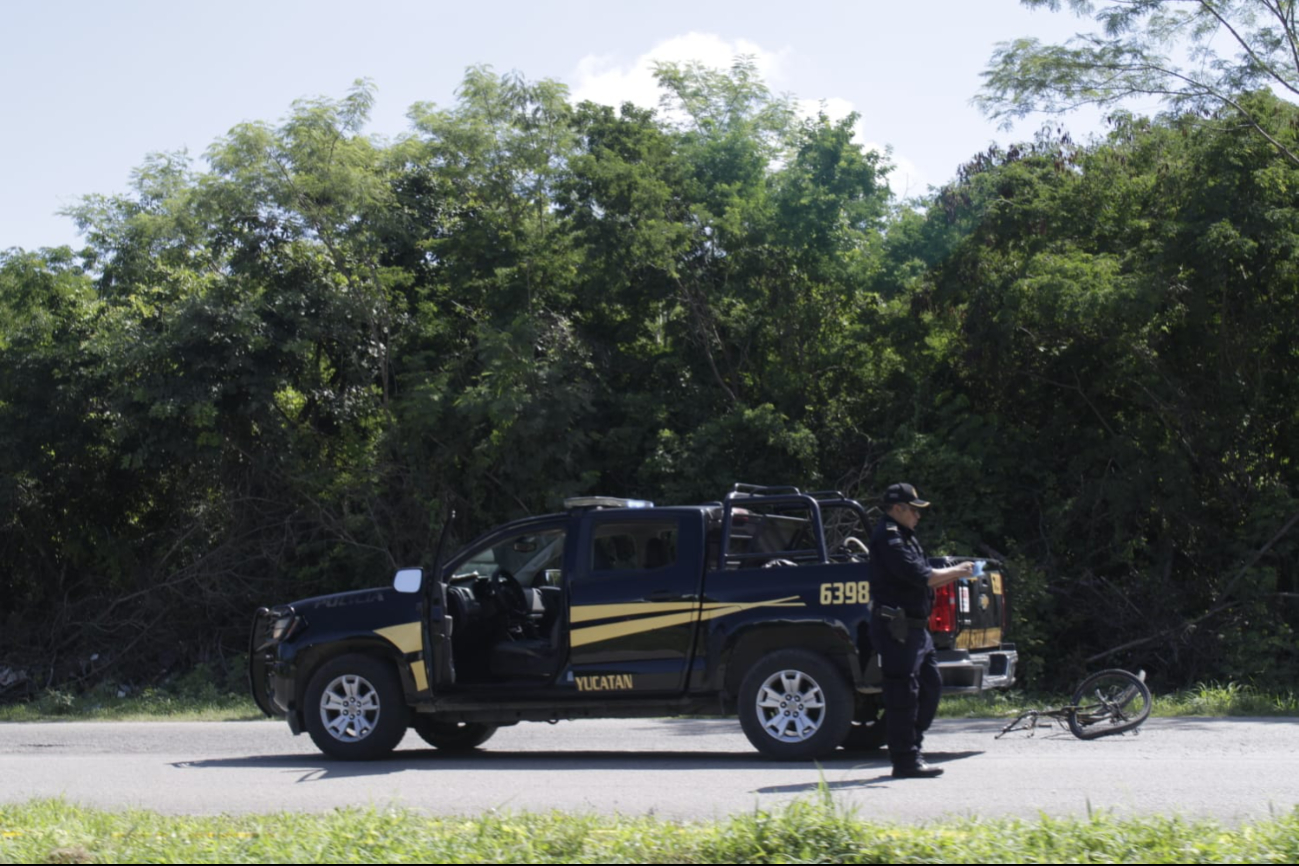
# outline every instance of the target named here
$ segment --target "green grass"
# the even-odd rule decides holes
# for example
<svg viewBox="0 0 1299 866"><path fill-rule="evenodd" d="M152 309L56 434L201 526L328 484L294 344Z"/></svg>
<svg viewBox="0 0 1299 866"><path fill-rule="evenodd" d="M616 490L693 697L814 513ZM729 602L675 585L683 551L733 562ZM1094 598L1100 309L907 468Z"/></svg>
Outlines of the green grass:
<svg viewBox="0 0 1299 866"><path fill-rule="evenodd" d="M222 721L261 719L265 717L253 702L244 679L246 666L242 658L235 658L221 669L214 665L200 665L184 675L174 677L156 686L140 689L105 681L81 693L55 689L47 690L29 701L0 705L0 722L61 721Z"/></svg>
<svg viewBox="0 0 1299 866"><path fill-rule="evenodd" d="M349 809L323 814L284 813L233 817L175 817L144 811L111 812L80 808L59 800L0 806L0 863L264 863L268 862L557 863L809 863L1272 862L1292 863L1299 859L1299 810L1234 828L1212 822L1160 817L1118 818L1102 812L1081 818L991 819L970 818L919 825L876 824L837 804L824 792L775 812L758 811L713 822L679 822L648 817L632 818L561 814L491 814L474 818L433 817L406 810Z"/></svg>
<svg viewBox="0 0 1299 866"><path fill-rule="evenodd" d="M1299 694L1293 691L1265 691L1247 685L1231 682L1224 684L1199 684L1191 688L1165 694L1154 693L1153 717L1201 716L1299 716ZM945 697L939 707L939 718L998 718L1009 717L1026 708L1048 708L1064 706L1070 702L1070 695L1012 690Z"/></svg>
<svg viewBox="0 0 1299 866"><path fill-rule="evenodd" d="M1271 692L1256 689L1251 686L1230 682L1225 684L1203 684L1168 695L1156 695L1152 713L1157 716L1292 716L1299 715L1299 694L1293 691Z"/></svg>
<svg viewBox="0 0 1299 866"><path fill-rule="evenodd" d="M31 702L0 706L0 722L71 721L226 721L264 719L264 715L248 696L230 694L207 697L180 696L146 689L142 694L127 697L75 696L59 691L48 692Z"/></svg>
<svg viewBox="0 0 1299 866"><path fill-rule="evenodd" d="M179 687L150 689L119 698L116 687L103 687L77 697L67 692L48 691L33 701L0 706L0 722L45 721L153 721L157 720L198 721L256 720L265 718L245 693L219 690L208 681L202 687L185 686L193 677L181 681ZM1194 716L1299 716L1299 693L1267 691L1236 683L1204 684L1169 694L1156 694L1152 715L1159 717ZM944 697L938 712L941 718L1008 718L1028 707L1043 708L1067 705L1070 695L1014 690Z"/></svg>

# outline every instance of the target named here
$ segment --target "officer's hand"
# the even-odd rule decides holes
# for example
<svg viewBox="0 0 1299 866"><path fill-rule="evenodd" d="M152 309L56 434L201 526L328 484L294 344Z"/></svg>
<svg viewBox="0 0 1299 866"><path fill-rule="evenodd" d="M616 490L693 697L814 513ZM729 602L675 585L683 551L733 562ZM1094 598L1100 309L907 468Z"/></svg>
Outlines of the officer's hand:
<svg viewBox="0 0 1299 866"><path fill-rule="evenodd" d="M973 577L975 567L973 562L965 562L958 566L962 572L962 577Z"/></svg>

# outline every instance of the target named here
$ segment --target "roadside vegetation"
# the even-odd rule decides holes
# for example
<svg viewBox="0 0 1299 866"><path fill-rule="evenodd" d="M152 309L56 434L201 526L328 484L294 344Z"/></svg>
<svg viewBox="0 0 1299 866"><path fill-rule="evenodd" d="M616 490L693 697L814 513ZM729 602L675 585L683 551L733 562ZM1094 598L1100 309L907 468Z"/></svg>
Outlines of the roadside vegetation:
<svg viewBox="0 0 1299 866"><path fill-rule="evenodd" d="M409 134L391 141L365 133L377 91L363 80L341 97L298 100L280 121L239 124L202 151L144 156L125 194L85 196L66 210L84 232L82 248L0 249L0 653L0 702L124 681L156 686L173 673L243 652L257 606L387 583L397 566L428 565L444 524L453 547L506 520L560 509L566 496L604 492L670 503L715 501L736 481L833 488L871 504L888 484L905 478L936 504L920 529L927 550L1003 560L1024 681L1035 690L1077 681L1088 668L1144 665L1164 689L1232 679L1281 690L1299 681L1299 370L1299 51L1291 2L1024 2L1100 16L1115 44L1006 43L993 59L982 104L995 116L1143 93L1167 96L1169 112L1148 118L1114 110L1105 137L1079 142L1054 123L1029 140L972 154L945 185L907 202L891 196L889 156L855 139L855 117L804 116L795 97L772 93L749 58L721 71L690 63L659 66L662 110L572 103L564 83L471 67L448 105L411 105ZM1166 69L1153 50L1196 57L1210 79ZM1246 45L1241 62L1211 52Z"/></svg>
<svg viewBox="0 0 1299 866"><path fill-rule="evenodd" d="M231 721L260 720L266 718L250 699L241 678L236 674L222 682L208 679L211 669L206 667L172 683L136 690L104 683L80 695L51 689L30 701L0 706L0 722L69 721ZM1198 716L1299 716L1299 694L1294 691L1269 691L1233 682L1204 684L1165 694L1154 694L1153 717ZM1023 709L1061 706L1069 703L1069 694L1017 690L945 697L939 707L940 718L1010 718Z"/></svg>
<svg viewBox="0 0 1299 866"><path fill-rule="evenodd" d="M119 698L115 696L104 697L95 693L79 696L60 691L47 692L33 701L0 706L0 722L73 721L245 721L266 718L247 695L228 694L209 697L188 697L173 695L158 689L147 689L139 694Z"/></svg>
<svg viewBox="0 0 1299 866"><path fill-rule="evenodd" d="M227 665L220 667L209 664L199 665L183 676L166 679L157 685L142 687L103 681L81 691L54 688L42 691L30 700L0 705L0 722L69 721L226 721L261 719L265 717L252 701L243 673L245 666L241 658L235 658Z"/></svg>
<svg viewBox="0 0 1299 866"><path fill-rule="evenodd" d="M657 819L562 814L490 814L476 818L435 817L404 810L347 809L330 813L203 817L166 816L144 811L109 812L80 808L59 800L0 806L0 863L266 863L270 862L559 863L973 863L1125 862L1142 863L1296 862L1299 857L1299 810L1236 826L1171 817L1120 818L1103 812L1080 818L994 819L969 818L914 826L867 822L823 793L817 800L801 801L775 813L758 811L713 822L680 822Z"/></svg>
<svg viewBox="0 0 1299 866"><path fill-rule="evenodd" d="M1269 691L1233 682L1198 684L1190 688L1162 694L1155 693L1151 716L1156 717L1206 716L1211 717L1299 716L1299 694L1293 691ZM1071 695L1012 690L946 697L941 702L938 715L942 718L1010 718L1023 709L1060 707L1069 704Z"/></svg>

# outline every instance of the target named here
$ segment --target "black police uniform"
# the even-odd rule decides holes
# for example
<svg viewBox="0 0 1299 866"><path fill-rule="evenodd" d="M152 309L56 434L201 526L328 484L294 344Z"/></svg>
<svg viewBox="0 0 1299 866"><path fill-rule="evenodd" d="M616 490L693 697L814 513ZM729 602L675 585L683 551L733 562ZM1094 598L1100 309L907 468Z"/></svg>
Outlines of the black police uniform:
<svg viewBox="0 0 1299 866"><path fill-rule="evenodd" d="M928 584L932 569L914 532L886 515L878 523L870 539L872 616L870 634L873 648L880 655L886 716L888 748L894 767L911 767L917 763L924 734L934 719L940 699L942 684L932 640L927 626L934 595ZM884 608L898 608L907 619L904 642L896 640L883 613Z"/></svg>

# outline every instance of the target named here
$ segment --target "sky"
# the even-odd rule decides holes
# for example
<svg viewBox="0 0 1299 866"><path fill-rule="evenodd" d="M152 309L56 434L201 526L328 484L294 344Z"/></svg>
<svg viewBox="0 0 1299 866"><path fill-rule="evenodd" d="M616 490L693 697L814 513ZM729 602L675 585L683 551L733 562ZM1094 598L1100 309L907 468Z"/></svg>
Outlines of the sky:
<svg viewBox="0 0 1299 866"><path fill-rule="evenodd" d="M1049 119L1038 115L1004 132L970 105L996 43L1028 35L1058 43L1091 25L1067 13L1024 9L1017 0L860 0L780 2L765 0L655 0L645 3L578 0L447 2L440 0L260 0L197 4L143 0L0 0L0 79L9 82L0 140L0 248L79 245L76 225L58 212L88 195L126 192L132 171L151 153L184 150L199 161L208 147L237 123L282 120L296 98L342 97L357 78L370 78L378 87L369 132L393 138L409 130L406 112L416 101L450 106L467 67L483 64L533 80L552 78L567 84L574 100L658 102L651 71L653 62L695 60L724 69L739 54L753 55L770 88L835 116L859 112L858 139L868 146L892 148L894 194L913 197L952 178L961 164L993 143L1029 138ZM1076 140L1103 130L1100 114L1091 110L1062 119Z"/></svg>

